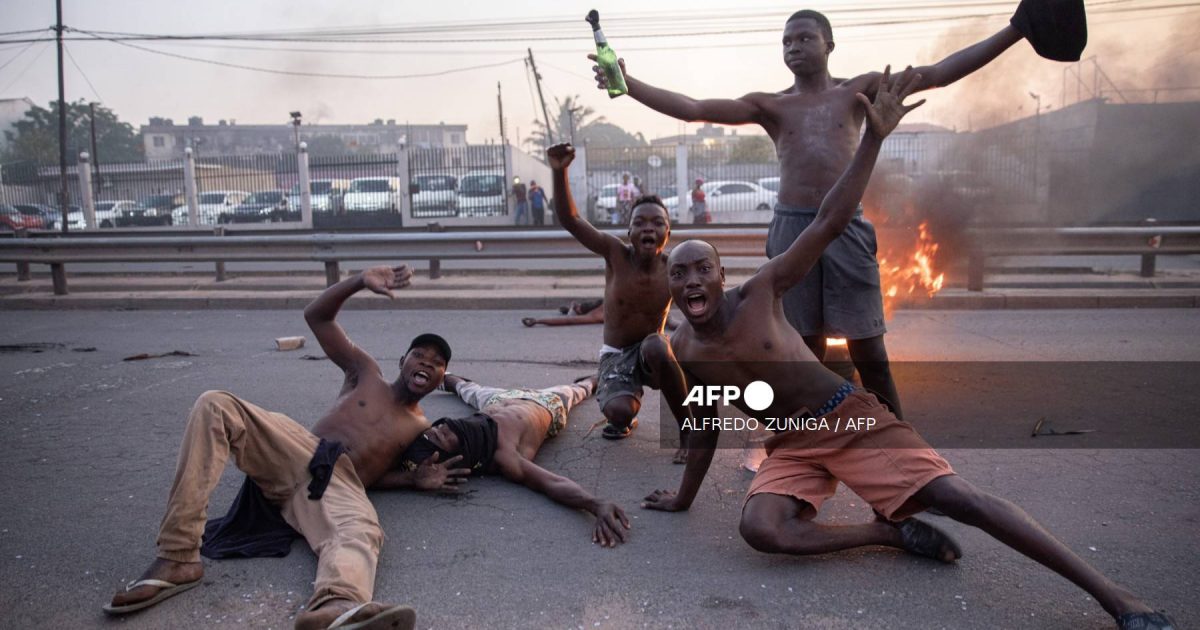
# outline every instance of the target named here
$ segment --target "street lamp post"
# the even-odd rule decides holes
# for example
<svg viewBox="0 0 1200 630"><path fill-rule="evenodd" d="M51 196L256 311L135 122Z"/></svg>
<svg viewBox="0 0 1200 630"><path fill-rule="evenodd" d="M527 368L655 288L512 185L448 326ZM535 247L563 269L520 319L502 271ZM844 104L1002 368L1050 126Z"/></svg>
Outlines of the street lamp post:
<svg viewBox="0 0 1200 630"><path fill-rule="evenodd" d="M300 148L299 132L302 114L298 111L292 111L290 114L294 128L295 148L298 155Z"/></svg>

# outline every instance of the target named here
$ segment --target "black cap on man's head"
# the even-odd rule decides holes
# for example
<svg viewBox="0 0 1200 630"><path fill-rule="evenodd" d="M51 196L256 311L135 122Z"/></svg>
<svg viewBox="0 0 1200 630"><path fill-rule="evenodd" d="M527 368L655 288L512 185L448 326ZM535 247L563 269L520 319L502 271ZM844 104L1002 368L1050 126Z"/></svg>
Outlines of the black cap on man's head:
<svg viewBox="0 0 1200 630"><path fill-rule="evenodd" d="M408 349L409 350L419 346L433 346L437 348L447 363L451 360L451 349L447 341L442 337L436 334L430 333L424 333L414 337Z"/></svg>

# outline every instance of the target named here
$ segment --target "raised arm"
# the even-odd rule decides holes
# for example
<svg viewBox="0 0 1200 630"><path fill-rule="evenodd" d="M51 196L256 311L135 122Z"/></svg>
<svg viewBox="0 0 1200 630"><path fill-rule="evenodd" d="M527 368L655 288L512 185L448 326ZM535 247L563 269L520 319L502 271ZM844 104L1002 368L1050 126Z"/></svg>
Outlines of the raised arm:
<svg viewBox="0 0 1200 630"><path fill-rule="evenodd" d="M906 107L902 102L913 90L921 75L908 72L906 81L891 80L889 68L879 77L874 102L861 93L856 96L865 108L868 127L852 161L834 186L825 196L814 221L802 232L785 252L764 264L753 277L741 286L744 292L761 285L769 286L777 295L781 295L804 278L828 245L844 231L852 219L868 182L883 140L897 125L903 116L926 101L921 101Z"/></svg>
<svg viewBox="0 0 1200 630"><path fill-rule="evenodd" d="M629 96L654 110L677 119L689 122L698 121L735 125L742 124L761 123L761 109L750 95L735 99L703 99L699 100L674 92L653 86L628 75L624 60L619 58L618 62L625 77ZM599 89L607 89L607 80L605 74L598 66L593 66ZM597 57L593 54L587 57L595 61Z"/></svg>
<svg viewBox="0 0 1200 630"><path fill-rule="evenodd" d="M982 68L1024 37L1011 25L1006 25L1003 29L987 38L951 54L935 64L906 69L894 77L896 81L902 84L913 74L920 75L912 91L921 91L949 85ZM869 73L854 80L862 85L857 87L868 96L873 97L879 73Z"/></svg>
<svg viewBox="0 0 1200 630"><path fill-rule="evenodd" d="M542 468L514 451L497 452L495 463L500 473L508 479L543 494L556 502L571 508L586 510L596 516L592 542L609 547L625 542L630 524L622 509L613 503L596 498L574 481Z"/></svg>
<svg viewBox="0 0 1200 630"><path fill-rule="evenodd" d="M395 267L381 266L368 269L329 287L304 309L304 317L326 355L350 377L369 369L378 370L378 365L371 357L352 342L343 329L334 319L344 303L350 296L365 288L394 299L394 295L391 290L406 287L411 283L412 271L406 264Z"/></svg>
<svg viewBox="0 0 1200 630"><path fill-rule="evenodd" d="M618 238L600 231L580 217L571 195L567 174L569 166L574 159L575 151L571 144L563 143L550 147L547 151L548 164L552 169L554 211L558 221L571 235L589 250L606 258L618 248L624 249L624 245Z"/></svg>

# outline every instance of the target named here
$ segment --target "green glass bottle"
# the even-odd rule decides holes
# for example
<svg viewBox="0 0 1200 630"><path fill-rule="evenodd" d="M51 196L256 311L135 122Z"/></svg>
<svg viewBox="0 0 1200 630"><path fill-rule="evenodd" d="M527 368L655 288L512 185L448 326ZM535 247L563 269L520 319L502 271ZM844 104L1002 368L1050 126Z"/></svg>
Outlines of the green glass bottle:
<svg viewBox="0 0 1200 630"><path fill-rule="evenodd" d="M585 18L592 25L597 52L597 64L604 71L607 82L607 91L611 99L628 93L628 89L615 52L608 44L603 33L600 28L598 11L592 9Z"/></svg>

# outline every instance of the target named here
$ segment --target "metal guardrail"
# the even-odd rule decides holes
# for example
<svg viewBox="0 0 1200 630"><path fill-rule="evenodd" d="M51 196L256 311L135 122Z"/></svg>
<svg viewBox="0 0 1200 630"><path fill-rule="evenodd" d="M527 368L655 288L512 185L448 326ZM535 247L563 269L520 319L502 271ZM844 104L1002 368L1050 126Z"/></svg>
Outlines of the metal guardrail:
<svg viewBox="0 0 1200 630"><path fill-rule="evenodd" d="M143 236L48 238L0 238L0 262L16 262L27 280L29 263L50 264L56 294L67 294L65 264L105 262L216 262L218 279L222 279L224 262L316 261L325 263L327 281L331 284L340 277L340 260L430 259L435 272L441 259L577 258L594 256L563 230L488 231L478 230L457 232L413 232L354 234L318 234ZM1154 275L1154 257L1159 254L1200 254L1200 226L1134 227L984 228L969 230L968 289L982 290L987 257L1019 255L1142 255L1142 275ZM709 241L725 256L763 256L767 231L765 227L683 229L675 232L676 240L696 238ZM607 230L611 235L623 237L624 231Z"/></svg>
<svg viewBox="0 0 1200 630"><path fill-rule="evenodd" d="M1142 277L1154 277L1157 254L1200 254L1200 226L1139 226L1130 227L1003 228L971 230L968 234L968 291L982 291L984 287L984 273L987 258L997 256L1086 255L1138 255L1142 256L1141 273Z"/></svg>
<svg viewBox="0 0 1200 630"><path fill-rule="evenodd" d="M325 264L327 282L332 285L340 276L339 262L347 260L412 259L431 259L431 269L442 259L577 258L595 256L563 230L531 230L524 231L415 232L378 234L290 234L286 235L98 237L64 238L22 238L0 239L0 262L50 264L56 295L67 294L65 264L108 262L217 262L218 279L222 279L224 262L317 261ZM734 256L763 256L766 228L688 229L687 236L711 241L723 254ZM607 230L612 235L623 238L624 231Z"/></svg>

